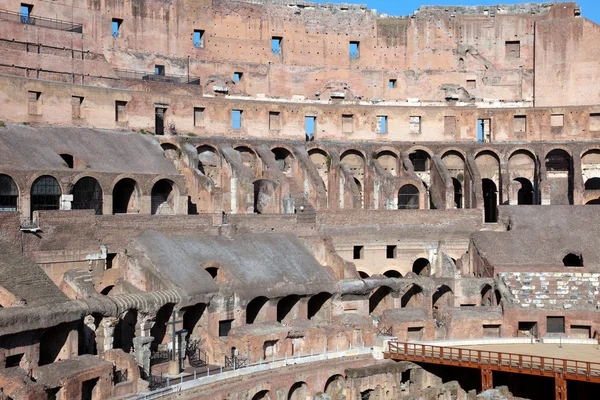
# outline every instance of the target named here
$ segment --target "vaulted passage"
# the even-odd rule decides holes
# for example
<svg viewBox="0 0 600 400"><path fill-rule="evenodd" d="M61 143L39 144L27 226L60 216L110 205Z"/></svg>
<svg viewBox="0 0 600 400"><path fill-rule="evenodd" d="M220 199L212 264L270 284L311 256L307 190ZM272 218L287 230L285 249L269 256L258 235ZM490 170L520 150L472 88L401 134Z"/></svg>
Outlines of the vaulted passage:
<svg viewBox="0 0 600 400"><path fill-rule="evenodd" d="M73 196L72 209L90 209L94 210L96 215L102 215L103 198L102 189L97 180L91 177L85 177L80 179L79 179L73 188Z"/></svg>
<svg viewBox="0 0 600 400"><path fill-rule="evenodd" d="M482 179L482 185L484 201L484 222L489 223L497 222L497 204L498 200L496 184L492 180L488 179Z"/></svg>
<svg viewBox="0 0 600 400"><path fill-rule="evenodd" d="M246 308L246 323L249 324L265 322L267 321L268 307L268 303L269 299L263 296L255 298L249 302Z"/></svg>
<svg viewBox="0 0 600 400"><path fill-rule="evenodd" d="M113 214L121 214L135 212L138 207L138 196L137 183L132 179L126 178L119 181L115 186L113 190Z"/></svg>
<svg viewBox="0 0 600 400"><path fill-rule="evenodd" d="M162 179L155 183L152 189L151 196L151 214L174 214L175 202L175 192L172 181L166 179Z"/></svg>
<svg viewBox="0 0 600 400"><path fill-rule="evenodd" d="M58 210L60 207L60 199L62 192L59 183L54 177L45 175L38 178L34 181L31 191L31 213L39 210L43 211L48 210Z"/></svg>

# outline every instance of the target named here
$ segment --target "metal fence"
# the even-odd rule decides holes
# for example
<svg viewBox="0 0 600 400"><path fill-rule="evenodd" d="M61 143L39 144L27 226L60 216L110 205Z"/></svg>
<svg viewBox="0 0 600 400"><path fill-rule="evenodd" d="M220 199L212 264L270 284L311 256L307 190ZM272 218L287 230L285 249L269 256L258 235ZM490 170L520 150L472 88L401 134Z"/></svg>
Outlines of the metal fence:
<svg viewBox="0 0 600 400"><path fill-rule="evenodd" d="M118 76L123 79L129 79L150 81L157 82L180 84L200 85L200 79L199 77L184 75L163 75L157 74L141 71L130 70L124 69L115 69Z"/></svg>
<svg viewBox="0 0 600 400"><path fill-rule="evenodd" d="M0 20L4 20L29 25L33 25L47 28L79 33L83 33L83 28L82 24L76 24L71 22L50 18L22 14L17 12L13 12L5 10L0 10Z"/></svg>

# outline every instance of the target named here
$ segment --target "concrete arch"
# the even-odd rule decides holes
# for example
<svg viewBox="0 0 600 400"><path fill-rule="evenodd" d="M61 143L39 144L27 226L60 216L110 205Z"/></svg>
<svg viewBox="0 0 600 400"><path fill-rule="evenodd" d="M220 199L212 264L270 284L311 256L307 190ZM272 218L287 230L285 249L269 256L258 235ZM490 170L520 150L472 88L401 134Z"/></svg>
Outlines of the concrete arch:
<svg viewBox="0 0 600 400"><path fill-rule="evenodd" d="M381 146L377 148L373 152L377 159L380 155L380 153L388 152L393 154L396 158L400 158L400 153L398 149L394 147L386 145L385 146Z"/></svg>
<svg viewBox="0 0 600 400"><path fill-rule="evenodd" d="M524 145L519 145L519 146L508 148L503 152L503 158L505 161L509 161L512 157L519 153L528 153L537 163L537 157L536 153L534 149L528 146Z"/></svg>
<svg viewBox="0 0 600 400"><path fill-rule="evenodd" d="M438 154L442 154L441 155L442 160L443 158L454 153L456 153L457 156L461 157L463 161L466 160L466 154L464 150L457 147L447 147L440 151Z"/></svg>
<svg viewBox="0 0 600 400"><path fill-rule="evenodd" d="M345 147L347 148L343 148L340 152L340 162L346 157L350 155L355 155L361 157L366 162L367 158L364 151L357 149L353 147Z"/></svg>
<svg viewBox="0 0 600 400"><path fill-rule="evenodd" d="M139 211L141 209L140 204L142 200L142 191L139 184L134 178L124 177L117 181L112 185L113 187L110 193L112 197L112 213L128 213L130 208L134 211ZM122 196L115 193L118 190ZM129 191L132 185L133 190Z"/></svg>
<svg viewBox="0 0 600 400"><path fill-rule="evenodd" d="M199 152L199 150L203 148L208 149L221 157L221 154L217 147L213 146L212 144L206 143L200 143L199 145L195 146L196 151Z"/></svg>
<svg viewBox="0 0 600 400"><path fill-rule="evenodd" d="M501 162L502 158L500 153L494 148L487 146L485 146L485 147L477 149L474 154L474 159L476 159L486 154L494 156L499 163Z"/></svg>
<svg viewBox="0 0 600 400"><path fill-rule="evenodd" d="M411 183L406 183L401 185L396 193L398 194L398 210L415 209L421 209L422 207L424 195L421 189L423 185L415 185Z"/></svg>
<svg viewBox="0 0 600 400"><path fill-rule="evenodd" d="M431 158L434 156L434 152L430 149L424 146L420 145L415 145L408 148L407 151L408 154L413 153L417 151L422 151L428 154L429 158Z"/></svg>
<svg viewBox="0 0 600 400"><path fill-rule="evenodd" d="M571 159L573 158L573 154L572 149L567 146L558 144L554 144L556 145L549 146L545 148L545 153L544 157L546 158L550 152L557 150L562 150L567 153L570 157Z"/></svg>
<svg viewBox="0 0 600 400"><path fill-rule="evenodd" d="M369 313L381 314L386 310L394 307L392 294L393 290L390 286L381 286L373 290L369 297Z"/></svg>
<svg viewBox="0 0 600 400"><path fill-rule="evenodd" d="M599 152L600 154L600 147L594 146L586 146L579 154L582 159L588 153L595 152Z"/></svg>
<svg viewBox="0 0 600 400"><path fill-rule="evenodd" d="M146 194L144 192L142 189L142 186L138 181L137 177L133 174L125 173L124 174L120 174L113 179L111 183L106 190L107 190L107 193L112 193L114 190L114 188L118 182L124 179L130 179L136 182L139 192L138 194L140 197Z"/></svg>
<svg viewBox="0 0 600 400"><path fill-rule="evenodd" d="M432 307L435 308L452 307L454 299L454 293L450 287L446 284L442 284L437 287L432 296Z"/></svg>
<svg viewBox="0 0 600 400"><path fill-rule="evenodd" d="M401 308L422 308L424 303L424 292L423 287L417 284L412 283L406 287L401 297Z"/></svg>
<svg viewBox="0 0 600 400"><path fill-rule="evenodd" d="M309 395L309 390L308 385L304 382L295 382L291 387L288 393L287 400L306 400L306 399Z"/></svg>
<svg viewBox="0 0 600 400"><path fill-rule="evenodd" d="M335 399L346 398L346 379L341 374L337 374L328 378L322 391L330 397L330 398Z"/></svg>
<svg viewBox="0 0 600 400"><path fill-rule="evenodd" d="M69 183L71 186L71 190L74 185L81 179L86 177L93 178L97 181L101 188L103 192L104 194L105 192L105 188L103 183L102 182L103 180L106 181L105 177L104 177L99 174L94 173L90 172L82 172L71 177Z"/></svg>
<svg viewBox="0 0 600 400"><path fill-rule="evenodd" d="M329 152L325 147L313 144L313 145L307 147L306 150L309 155L311 154L311 152L317 151L324 154L325 156L329 157L330 153Z"/></svg>
<svg viewBox="0 0 600 400"><path fill-rule="evenodd" d="M73 196L73 200L71 206L72 209L91 209L95 210L96 215L101 215L103 212L104 197L105 193L99 180L94 176L87 174L82 174L82 176L74 182L71 189L71 193Z"/></svg>

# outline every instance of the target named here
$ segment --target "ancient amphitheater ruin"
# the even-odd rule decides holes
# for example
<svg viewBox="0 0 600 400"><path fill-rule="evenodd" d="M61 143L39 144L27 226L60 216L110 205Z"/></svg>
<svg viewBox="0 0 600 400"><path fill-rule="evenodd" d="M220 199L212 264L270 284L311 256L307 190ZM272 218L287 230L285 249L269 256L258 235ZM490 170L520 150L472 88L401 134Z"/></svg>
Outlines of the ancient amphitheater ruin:
<svg viewBox="0 0 600 400"><path fill-rule="evenodd" d="M355 400L430 399L598 399L600 391L600 244L600 218L595 204L600 204L600 26L584 18L578 5L570 2L488 6L423 6L409 16L388 16L365 6L285 0L23 0L29 3L0 0L0 399L98 400L103 399Z"/></svg>

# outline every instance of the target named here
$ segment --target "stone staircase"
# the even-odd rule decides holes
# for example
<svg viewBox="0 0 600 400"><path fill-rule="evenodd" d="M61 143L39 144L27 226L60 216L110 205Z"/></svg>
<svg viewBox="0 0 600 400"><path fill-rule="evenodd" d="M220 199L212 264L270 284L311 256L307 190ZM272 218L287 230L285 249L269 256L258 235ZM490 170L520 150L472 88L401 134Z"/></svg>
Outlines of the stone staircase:
<svg viewBox="0 0 600 400"><path fill-rule="evenodd" d="M592 309L600 308L600 273L576 272L503 272L498 274L511 293L516 304L525 309L569 309L573 308Z"/></svg>

